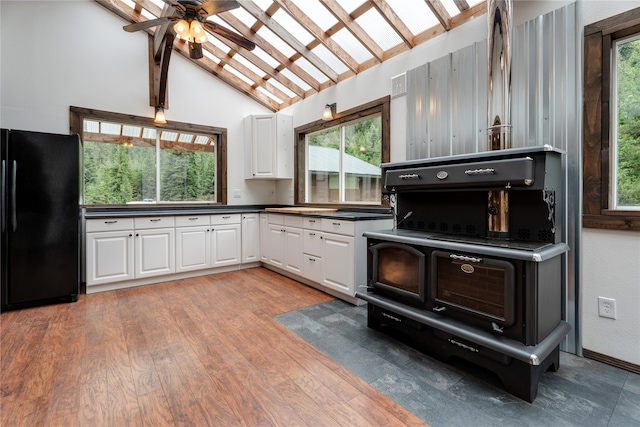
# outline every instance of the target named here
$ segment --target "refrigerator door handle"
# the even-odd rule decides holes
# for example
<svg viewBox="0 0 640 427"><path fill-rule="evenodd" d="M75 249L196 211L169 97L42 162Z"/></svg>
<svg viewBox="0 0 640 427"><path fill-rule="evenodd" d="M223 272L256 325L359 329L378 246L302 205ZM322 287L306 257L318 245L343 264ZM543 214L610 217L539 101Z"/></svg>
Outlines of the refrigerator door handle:
<svg viewBox="0 0 640 427"><path fill-rule="evenodd" d="M12 222L13 232L17 232L17 211L16 206L17 194L16 196L17 190L16 180L17 176L17 161L13 160L12 180L11 199L12 211Z"/></svg>
<svg viewBox="0 0 640 427"><path fill-rule="evenodd" d="M6 171L5 160L2 160L1 173L2 178L1 179L1 183L0 187L1 191L0 198L1 202L0 215L0 220L2 232L5 232L6 224L5 226L6 218L6 211L5 213L6 207L5 191Z"/></svg>

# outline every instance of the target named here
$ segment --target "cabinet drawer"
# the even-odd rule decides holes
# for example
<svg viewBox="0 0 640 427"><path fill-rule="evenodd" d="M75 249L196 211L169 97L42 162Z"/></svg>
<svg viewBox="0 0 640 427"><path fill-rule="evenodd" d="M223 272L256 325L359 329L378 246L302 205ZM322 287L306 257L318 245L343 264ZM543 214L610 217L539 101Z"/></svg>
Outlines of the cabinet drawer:
<svg viewBox="0 0 640 427"><path fill-rule="evenodd" d="M270 214L272 213L268 214L268 223L271 224L283 225L284 223L284 215L278 214Z"/></svg>
<svg viewBox="0 0 640 427"><path fill-rule="evenodd" d="M88 219L86 222L86 232L93 232L114 231L129 230L133 229L134 222L132 218L115 218L111 219Z"/></svg>
<svg viewBox="0 0 640 427"><path fill-rule="evenodd" d="M223 214L221 215L213 215L210 217L211 225L237 224L241 223L240 217L242 216L239 214Z"/></svg>
<svg viewBox="0 0 640 427"><path fill-rule="evenodd" d="M210 215L192 215L190 216L179 216L175 217L175 226L178 227L199 226L208 225L210 224Z"/></svg>
<svg viewBox="0 0 640 427"><path fill-rule="evenodd" d="M320 231L305 229L303 232L303 253L314 255L318 257L322 257L322 248L323 250L322 241L322 235Z"/></svg>
<svg viewBox="0 0 640 427"><path fill-rule="evenodd" d="M327 218L322 218L322 230L326 232L353 236L355 233L355 222L351 221L339 220Z"/></svg>
<svg viewBox="0 0 640 427"><path fill-rule="evenodd" d="M308 254L304 254L303 257L302 268L303 266L303 276L312 281L318 283L322 283L323 279L323 266L322 259L318 257Z"/></svg>
<svg viewBox="0 0 640 427"><path fill-rule="evenodd" d="M302 228L303 226L303 218L297 215L285 215L284 218L284 225L293 227Z"/></svg>
<svg viewBox="0 0 640 427"><path fill-rule="evenodd" d="M136 230L175 227L174 216L164 216L162 217L144 217L134 218L134 226Z"/></svg>
<svg viewBox="0 0 640 427"><path fill-rule="evenodd" d="M320 218L307 217L303 217L303 228L307 229L318 230L322 230L322 219Z"/></svg>

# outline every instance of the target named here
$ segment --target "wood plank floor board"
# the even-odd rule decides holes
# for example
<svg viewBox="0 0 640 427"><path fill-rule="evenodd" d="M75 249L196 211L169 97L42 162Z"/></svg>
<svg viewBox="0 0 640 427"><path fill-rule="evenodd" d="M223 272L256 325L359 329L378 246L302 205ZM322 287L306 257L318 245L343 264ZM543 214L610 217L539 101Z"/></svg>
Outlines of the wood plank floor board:
<svg viewBox="0 0 640 427"><path fill-rule="evenodd" d="M331 300L330 296L263 268L252 269L81 296L78 302L2 313L0 337L0 425L9 427L36 426L248 426L330 426L424 425L414 416L274 320L273 316Z"/></svg>

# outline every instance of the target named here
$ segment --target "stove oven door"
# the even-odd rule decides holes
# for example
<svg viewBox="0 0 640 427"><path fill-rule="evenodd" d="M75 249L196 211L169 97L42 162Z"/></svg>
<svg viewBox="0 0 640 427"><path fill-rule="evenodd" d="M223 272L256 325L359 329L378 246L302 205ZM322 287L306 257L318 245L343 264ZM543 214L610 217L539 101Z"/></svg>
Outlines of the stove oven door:
<svg viewBox="0 0 640 427"><path fill-rule="evenodd" d="M369 239L368 282L370 287L374 288L376 292L397 300L405 302L415 306L425 307L426 301L426 275L427 249L398 243L379 241Z"/></svg>
<svg viewBox="0 0 640 427"><path fill-rule="evenodd" d="M515 269L514 264L506 260L485 258L481 256L441 251L432 252L431 276L428 308L437 312L466 320L479 326L488 327L499 333L512 326L519 316L517 312Z"/></svg>

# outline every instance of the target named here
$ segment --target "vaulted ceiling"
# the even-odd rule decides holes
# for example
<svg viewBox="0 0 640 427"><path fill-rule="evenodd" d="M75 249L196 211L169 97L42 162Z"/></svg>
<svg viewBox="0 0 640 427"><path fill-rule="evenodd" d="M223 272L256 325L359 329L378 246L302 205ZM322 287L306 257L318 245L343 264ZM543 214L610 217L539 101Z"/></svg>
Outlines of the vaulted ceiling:
<svg viewBox="0 0 640 427"><path fill-rule="evenodd" d="M202 44L204 56L200 59L190 59L188 44L176 38L173 44L173 51L178 52L218 78L272 110L277 111L379 64L395 56L486 13L486 2L482 0L238 0L239 7L210 16L207 20L237 32L257 45L255 49L249 50L215 33L207 32L208 41ZM174 11L170 0L94 0L131 23L135 23L170 15ZM173 31L171 25L145 29L153 37L157 31Z"/></svg>

